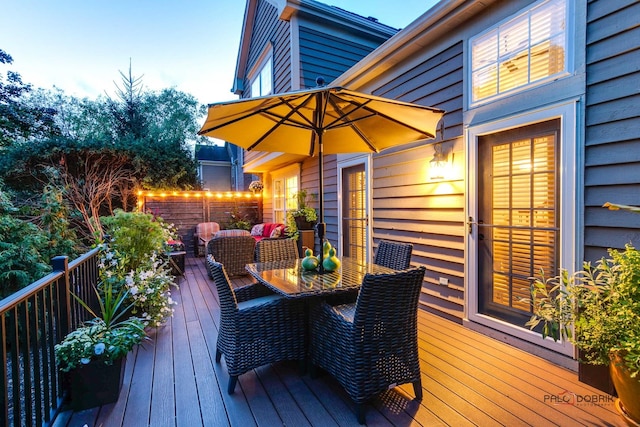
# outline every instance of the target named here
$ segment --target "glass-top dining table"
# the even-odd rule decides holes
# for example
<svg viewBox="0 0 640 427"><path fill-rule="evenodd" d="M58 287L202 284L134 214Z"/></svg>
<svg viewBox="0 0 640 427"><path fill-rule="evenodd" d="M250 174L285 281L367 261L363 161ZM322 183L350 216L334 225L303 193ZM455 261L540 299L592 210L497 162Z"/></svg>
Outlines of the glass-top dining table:
<svg viewBox="0 0 640 427"><path fill-rule="evenodd" d="M366 273L377 274L392 273L396 271L394 270L371 263L363 263L348 257L342 257L340 268L332 272L325 271L322 275L316 270L308 271L304 270L301 265L302 259L293 259L281 261L247 264L246 270L257 280L274 291L288 298L299 298L313 296L326 295L354 291L360 288Z"/></svg>

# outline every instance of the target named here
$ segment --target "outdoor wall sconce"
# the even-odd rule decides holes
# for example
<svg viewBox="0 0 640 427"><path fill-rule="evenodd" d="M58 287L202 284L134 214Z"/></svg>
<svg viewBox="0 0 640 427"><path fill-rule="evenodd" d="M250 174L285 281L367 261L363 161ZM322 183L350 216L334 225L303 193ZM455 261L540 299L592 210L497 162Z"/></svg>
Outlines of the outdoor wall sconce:
<svg viewBox="0 0 640 427"><path fill-rule="evenodd" d="M444 150L442 142L434 143L434 155L430 162L430 180L444 180L445 178L448 167L448 156Z"/></svg>

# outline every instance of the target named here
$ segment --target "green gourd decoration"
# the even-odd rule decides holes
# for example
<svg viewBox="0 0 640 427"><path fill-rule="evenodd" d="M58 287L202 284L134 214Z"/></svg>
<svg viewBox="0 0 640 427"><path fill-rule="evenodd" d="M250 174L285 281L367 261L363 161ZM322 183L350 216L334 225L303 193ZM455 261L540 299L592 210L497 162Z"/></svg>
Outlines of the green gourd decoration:
<svg viewBox="0 0 640 427"><path fill-rule="evenodd" d="M302 260L301 264L303 269L308 271L315 270L319 265L319 261L317 257L313 256L313 253L311 249L307 249L305 252L305 256Z"/></svg>
<svg viewBox="0 0 640 427"><path fill-rule="evenodd" d="M336 256L336 252L334 248L330 248L328 252L328 257L324 258L323 263L323 267L325 271L330 271L328 272L334 271L340 268L341 262Z"/></svg>
<svg viewBox="0 0 640 427"><path fill-rule="evenodd" d="M332 247L331 243L327 240L326 239L323 243L323 248L322 246L323 254L323 259L325 259L329 257L329 252Z"/></svg>

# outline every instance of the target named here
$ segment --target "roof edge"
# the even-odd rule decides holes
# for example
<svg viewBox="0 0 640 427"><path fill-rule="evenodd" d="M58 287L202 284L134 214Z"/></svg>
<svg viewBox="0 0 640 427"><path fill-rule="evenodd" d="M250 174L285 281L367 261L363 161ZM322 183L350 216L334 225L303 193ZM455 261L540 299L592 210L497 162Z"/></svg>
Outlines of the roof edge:
<svg viewBox="0 0 640 427"><path fill-rule="evenodd" d="M478 2L473 0L442 0L427 11L410 24L377 48L333 81L331 85L350 87L356 82L355 87L360 87L379 75L370 71L380 64L394 64L409 56L426 43L420 40L437 37L438 33L444 31L449 23L464 16L468 16L479 7ZM499 0L482 0L481 8L485 8Z"/></svg>
<svg viewBox="0 0 640 427"><path fill-rule="evenodd" d="M243 92L244 88L243 76L245 75L247 58L249 50L255 15L258 0L247 0L240 39L240 46L237 57L234 77L231 92L239 96Z"/></svg>

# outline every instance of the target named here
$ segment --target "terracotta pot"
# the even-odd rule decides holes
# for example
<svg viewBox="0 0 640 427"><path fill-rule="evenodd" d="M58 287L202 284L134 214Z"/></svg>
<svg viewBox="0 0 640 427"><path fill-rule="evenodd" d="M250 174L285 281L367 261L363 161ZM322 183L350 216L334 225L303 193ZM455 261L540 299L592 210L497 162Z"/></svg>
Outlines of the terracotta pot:
<svg viewBox="0 0 640 427"><path fill-rule="evenodd" d="M69 382L71 399L71 406L74 411L78 411L115 402L118 400L123 381L126 357L117 361L112 365L107 365L101 362L93 362L74 369L67 373Z"/></svg>
<svg viewBox="0 0 640 427"><path fill-rule="evenodd" d="M619 398L616 402L616 407L622 416L629 425L634 426L640 425L640 378L631 378L629 369L628 370L622 357L619 353L612 353L610 356L611 361L610 366L610 375Z"/></svg>

